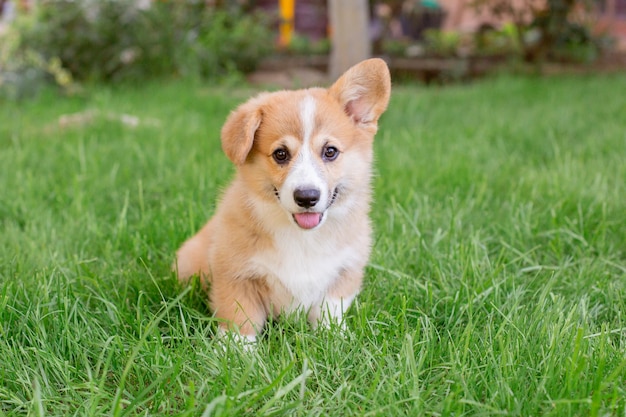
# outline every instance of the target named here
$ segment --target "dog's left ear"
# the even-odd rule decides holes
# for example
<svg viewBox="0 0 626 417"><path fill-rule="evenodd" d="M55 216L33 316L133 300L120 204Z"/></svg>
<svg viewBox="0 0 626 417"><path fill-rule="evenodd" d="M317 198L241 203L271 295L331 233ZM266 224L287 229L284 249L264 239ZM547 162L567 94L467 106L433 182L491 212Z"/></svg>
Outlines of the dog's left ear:
<svg viewBox="0 0 626 417"><path fill-rule="evenodd" d="M377 122L380 116L386 109L389 101L391 89L391 82L389 70L386 63L381 59L375 58L363 61L349 69L329 88L329 94L335 98L342 106L347 114L358 127L377 130Z"/></svg>
<svg viewBox="0 0 626 417"><path fill-rule="evenodd" d="M262 120L262 112L260 103L261 99L257 97L241 105L229 115L221 131L221 135L222 149L229 159L236 165L243 165L253 145L256 132L260 125Z"/></svg>

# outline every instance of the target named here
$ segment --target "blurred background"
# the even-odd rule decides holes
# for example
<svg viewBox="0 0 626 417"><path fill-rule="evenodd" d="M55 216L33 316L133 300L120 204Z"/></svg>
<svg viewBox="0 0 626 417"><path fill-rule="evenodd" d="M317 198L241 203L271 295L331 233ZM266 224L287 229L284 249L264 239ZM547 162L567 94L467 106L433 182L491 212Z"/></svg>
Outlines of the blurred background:
<svg viewBox="0 0 626 417"><path fill-rule="evenodd" d="M385 58L396 78L440 83L470 80L497 71L553 73L591 71L622 71L626 66L626 0L323 0L0 0L0 93L6 96L28 95L44 83L54 83L67 92L84 82L114 83L168 77L185 77L215 81L227 79L281 87L302 86L325 83L353 64L372 55Z"/></svg>

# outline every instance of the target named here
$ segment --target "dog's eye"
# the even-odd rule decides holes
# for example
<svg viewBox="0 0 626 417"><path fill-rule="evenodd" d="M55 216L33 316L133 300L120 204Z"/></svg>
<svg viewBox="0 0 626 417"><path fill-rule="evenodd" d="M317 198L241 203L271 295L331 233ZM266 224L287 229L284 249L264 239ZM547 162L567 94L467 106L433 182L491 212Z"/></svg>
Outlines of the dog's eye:
<svg viewBox="0 0 626 417"><path fill-rule="evenodd" d="M332 146L328 146L324 148L323 153L323 159L327 161L331 161L335 160L338 156L340 151L336 148Z"/></svg>
<svg viewBox="0 0 626 417"><path fill-rule="evenodd" d="M279 164L283 164L287 162L288 162L290 156L288 151L287 150L283 148L278 148L280 149L275 150L272 155L275 161Z"/></svg>

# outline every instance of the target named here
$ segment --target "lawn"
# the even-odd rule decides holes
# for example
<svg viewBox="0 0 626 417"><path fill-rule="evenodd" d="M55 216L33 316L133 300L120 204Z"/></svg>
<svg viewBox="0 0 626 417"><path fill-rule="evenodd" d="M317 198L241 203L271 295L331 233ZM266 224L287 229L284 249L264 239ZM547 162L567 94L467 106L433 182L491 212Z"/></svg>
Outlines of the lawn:
<svg viewBox="0 0 626 417"><path fill-rule="evenodd" d="M437 87L395 86L389 109L382 119L376 143L375 203L372 208L376 240L363 291L347 317L348 332L310 329L302 316L272 322L255 350L246 353L236 344L221 345L213 338L216 326L199 287L180 288L169 269L176 248L212 214L216 199L234 171L219 145L219 129L229 111L253 91L176 82L119 88L92 88L80 97L60 98L49 90L28 102L0 102L0 415L160 415L203 416L259 415L382 416L409 415L625 416L626 408L626 75L547 78L497 78L468 85Z"/></svg>

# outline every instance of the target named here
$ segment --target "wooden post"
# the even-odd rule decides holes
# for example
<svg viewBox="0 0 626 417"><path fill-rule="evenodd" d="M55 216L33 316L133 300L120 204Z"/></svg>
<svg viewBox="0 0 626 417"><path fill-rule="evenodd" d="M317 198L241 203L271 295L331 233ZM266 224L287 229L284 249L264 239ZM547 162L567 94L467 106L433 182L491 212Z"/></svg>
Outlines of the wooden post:
<svg viewBox="0 0 626 417"><path fill-rule="evenodd" d="M331 34L331 50L329 68L329 75L332 80L336 79L345 71L357 63L371 56L371 43L369 31L369 12L367 0L329 0L329 18Z"/></svg>

